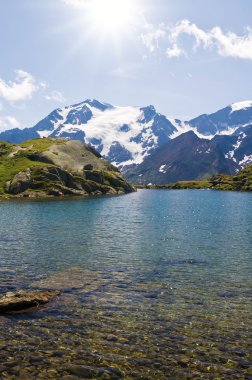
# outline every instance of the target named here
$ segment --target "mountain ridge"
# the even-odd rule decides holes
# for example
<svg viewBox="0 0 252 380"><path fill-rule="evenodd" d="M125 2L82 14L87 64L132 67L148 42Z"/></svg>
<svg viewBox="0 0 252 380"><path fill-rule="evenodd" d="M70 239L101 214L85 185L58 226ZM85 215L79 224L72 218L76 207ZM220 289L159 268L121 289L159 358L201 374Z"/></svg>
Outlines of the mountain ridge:
<svg viewBox="0 0 252 380"><path fill-rule="evenodd" d="M233 174L238 167L232 160L227 160L219 145L212 140L205 139L201 139L192 131L188 131L158 148L152 155L148 157L139 165L134 169L125 173L125 177L132 183L141 184L165 184L185 180L197 180L209 177L218 173L222 173Z"/></svg>
<svg viewBox="0 0 252 380"><path fill-rule="evenodd" d="M203 140L207 139L217 144L225 156L227 166L233 165L234 170L239 170L252 162L252 151L250 147L252 140L251 130L252 120L252 101L246 101L234 103L212 114L204 114L188 121L173 119L158 112L153 105L144 107L116 106L93 99L87 99L79 103L56 109L31 128L10 130L0 133L0 140L17 143L30 139L47 137L58 138L66 138L72 140L80 140L91 145L106 159L112 163L125 173L133 171L140 166L161 147L172 141L174 142L166 146L170 148L172 144L176 145L178 137L190 131L197 135L197 137ZM190 149L194 149L192 144Z"/></svg>

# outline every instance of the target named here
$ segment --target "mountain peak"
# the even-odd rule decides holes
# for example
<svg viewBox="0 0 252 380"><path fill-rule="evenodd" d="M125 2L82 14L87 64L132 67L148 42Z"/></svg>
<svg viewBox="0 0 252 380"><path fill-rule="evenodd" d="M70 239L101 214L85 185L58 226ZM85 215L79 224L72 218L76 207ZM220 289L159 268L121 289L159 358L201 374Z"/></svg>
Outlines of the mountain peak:
<svg viewBox="0 0 252 380"><path fill-rule="evenodd" d="M88 98L83 101L72 105L71 104L70 108L74 108L86 105L88 105L95 108L101 110L99 111L104 111L108 109L113 109L114 107L110 104L103 102L98 101L98 100L90 98ZM68 106L69 107L64 107L64 109L68 109L70 107Z"/></svg>
<svg viewBox="0 0 252 380"><path fill-rule="evenodd" d="M235 102L237 103L232 103L231 106L232 111L230 112L240 111L238 110L246 109L252 107L252 100L245 100L247 101Z"/></svg>
<svg viewBox="0 0 252 380"><path fill-rule="evenodd" d="M140 108L140 111L143 112L142 123L147 123L151 121L156 114L156 110L154 106L152 105L151 105L144 107Z"/></svg>
<svg viewBox="0 0 252 380"><path fill-rule="evenodd" d="M106 111L104 110L109 109L115 108L112 105L107 103L101 102L95 99L86 99L83 103L90 105L90 106L98 109L102 111Z"/></svg>

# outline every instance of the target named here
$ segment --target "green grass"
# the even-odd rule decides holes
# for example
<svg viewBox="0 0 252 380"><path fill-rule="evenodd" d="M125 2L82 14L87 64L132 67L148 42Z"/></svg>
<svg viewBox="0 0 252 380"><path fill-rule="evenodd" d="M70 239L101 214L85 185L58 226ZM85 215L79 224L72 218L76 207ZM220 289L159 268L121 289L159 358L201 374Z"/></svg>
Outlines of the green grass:
<svg viewBox="0 0 252 380"><path fill-rule="evenodd" d="M43 138L37 138L39 139L35 139L29 140L24 142L19 145L21 148L25 148L28 151L32 150L33 151L45 151L52 145L60 145L67 141L65 139Z"/></svg>
<svg viewBox="0 0 252 380"><path fill-rule="evenodd" d="M51 166L44 163L38 162L34 162L30 160L25 157L16 157L14 158L8 158L4 160L0 160L0 192L4 192L6 182L11 180L16 174L22 171L24 171L28 168L39 167Z"/></svg>
<svg viewBox="0 0 252 380"><path fill-rule="evenodd" d="M62 144L63 140L47 139L36 139L27 141L19 145L26 150L21 150L17 152L14 156L10 157L10 152L11 154L17 145L3 142L0 142L0 192L4 192L5 188L6 182L11 180L16 174L29 168L39 167L52 166L44 163L35 161L31 161L27 156L32 151L36 150L40 151L44 151L48 149L52 145L56 143Z"/></svg>

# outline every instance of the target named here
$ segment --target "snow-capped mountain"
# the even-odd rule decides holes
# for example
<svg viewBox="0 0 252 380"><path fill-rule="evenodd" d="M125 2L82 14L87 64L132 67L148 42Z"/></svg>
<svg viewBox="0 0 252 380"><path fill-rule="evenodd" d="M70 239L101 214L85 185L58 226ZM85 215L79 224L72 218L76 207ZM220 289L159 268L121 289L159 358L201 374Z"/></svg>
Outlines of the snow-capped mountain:
<svg viewBox="0 0 252 380"><path fill-rule="evenodd" d="M137 164L141 163L146 156L151 154L156 148L169 140L171 135L176 132L176 128L168 118L156 112L154 106L142 107L118 107L103 103L93 99L88 99L81 103L55 110L37 124L32 129L7 131L0 135L0 139L18 143L22 141L22 132L24 132L25 139L39 137L63 137L73 139L78 139L94 146L99 153L116 165L120 167L127 165Z"/></svg>
<svg viewBox="0 0 252 380"><path fill-rule="evenodd" d="M233 134L229 136L217 135L211 140L216 143L224 154L226 159L233 162L237 165L238 169L242 169L252 163L252 124L250 124L237 129Z"/></svg>
<svg viewBox="0 0 252 380"><path fill-rule="evenodd" d="M207 139L199 138L193 131L189 131L164 144L160 147L150 156L145 158L141 164L125 173L126 178L132 183L147 184L151 183L156 184L162 184L184 180L193 180L207 178L213 175L223 173L233 175L250 164L252 164L252 124L238 129L231 135L217 135L211 139Z"/></svg>
<svg viewBox="0 0 252 380"><path fill-rule="evenodd" d="M188 138L183 141L183 146L187 145L189 150L194 151L194 145L198 143L198 139L210 140L217 146L226 161L231 172L247 165L252 162L252 101L246 101L232 104L212 114L205 114L186 122L170 118L157 112L154 106L140 107L127 106L121 107L101 102L94 99L88 99L80 103L56 109L32 128L18 129L18 128L0 133L0 140L18 143L28 139L43 137L63 137L76 140L81 140L94 146L99 153L125 172L132 170L144 162L155 153L158 148L171 149L172 145L177 146L177 140L180 135L192 131L198 138L197 140ZM176 148L172 154L173 160L177 151L176 161L181 160L181 150ZM206 162L202 148L202 157L199 153L197 159ZM161 166L167 171L166 163L160 163L159 170ZM205 142L206 154L209 148ZM218 168L226 166L221 164Z"/></svg>
<svg viewBox="0 0 252 380"><path fill-rule="evenodd" d="M210 177L218 173L222 173L233 174L238 167L234 161L226 159L224 154L216 142L212 140L199 138L193 131L189 131L164 144L148 157L138 166L125 174L126 178L132 183L147 184L165 184L185 180L196 180Z"/></svg>
<svg viewBox="0 0 252 380"><path fill-rule="evenodd" d="M197 134L205 137L212 138L216 135L230 135L234 133L238 128L248 125L252 123L252 101L246 101L234 103L212 114L204 114L197 117L185 123L186 126L193 129Z"/></svg>

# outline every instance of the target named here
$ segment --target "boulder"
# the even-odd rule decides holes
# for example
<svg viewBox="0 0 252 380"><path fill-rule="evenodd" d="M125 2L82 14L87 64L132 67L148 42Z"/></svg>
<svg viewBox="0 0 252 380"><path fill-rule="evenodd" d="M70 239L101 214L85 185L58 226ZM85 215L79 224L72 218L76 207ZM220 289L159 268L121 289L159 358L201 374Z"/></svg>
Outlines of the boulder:
<svg viewBox="0 0 252 380"><path fill-rule="evenodd" d="M83 166L85 167L82 169L87 170L93 170L93 165L91 164L87 164Z"/></svg>
<svg viewBox="0 0 252 380"><path fill-rule="evenodd" d="M28 189L31 183L31 171L29 168L25 171L20 172L14 176L12 180L6 183L6 189L7 193L16 195Z"/></svg>
<svg viewBox="0 0 252 380"><path fill-rule="evenodd" d="M104 175L102 171L92 170L84 170L85 179L101 184L105 183L104 182Z"/></svg>
<svg viewBox="0 0 252 380"><path fill-rule="evenodd" d="M9 292L3 295L0 299L0 313L13 312L27 309L32 307L37 306L48 303L51 299L59 295L59 291L49 290L21 290L16 292Z"/></svg>

